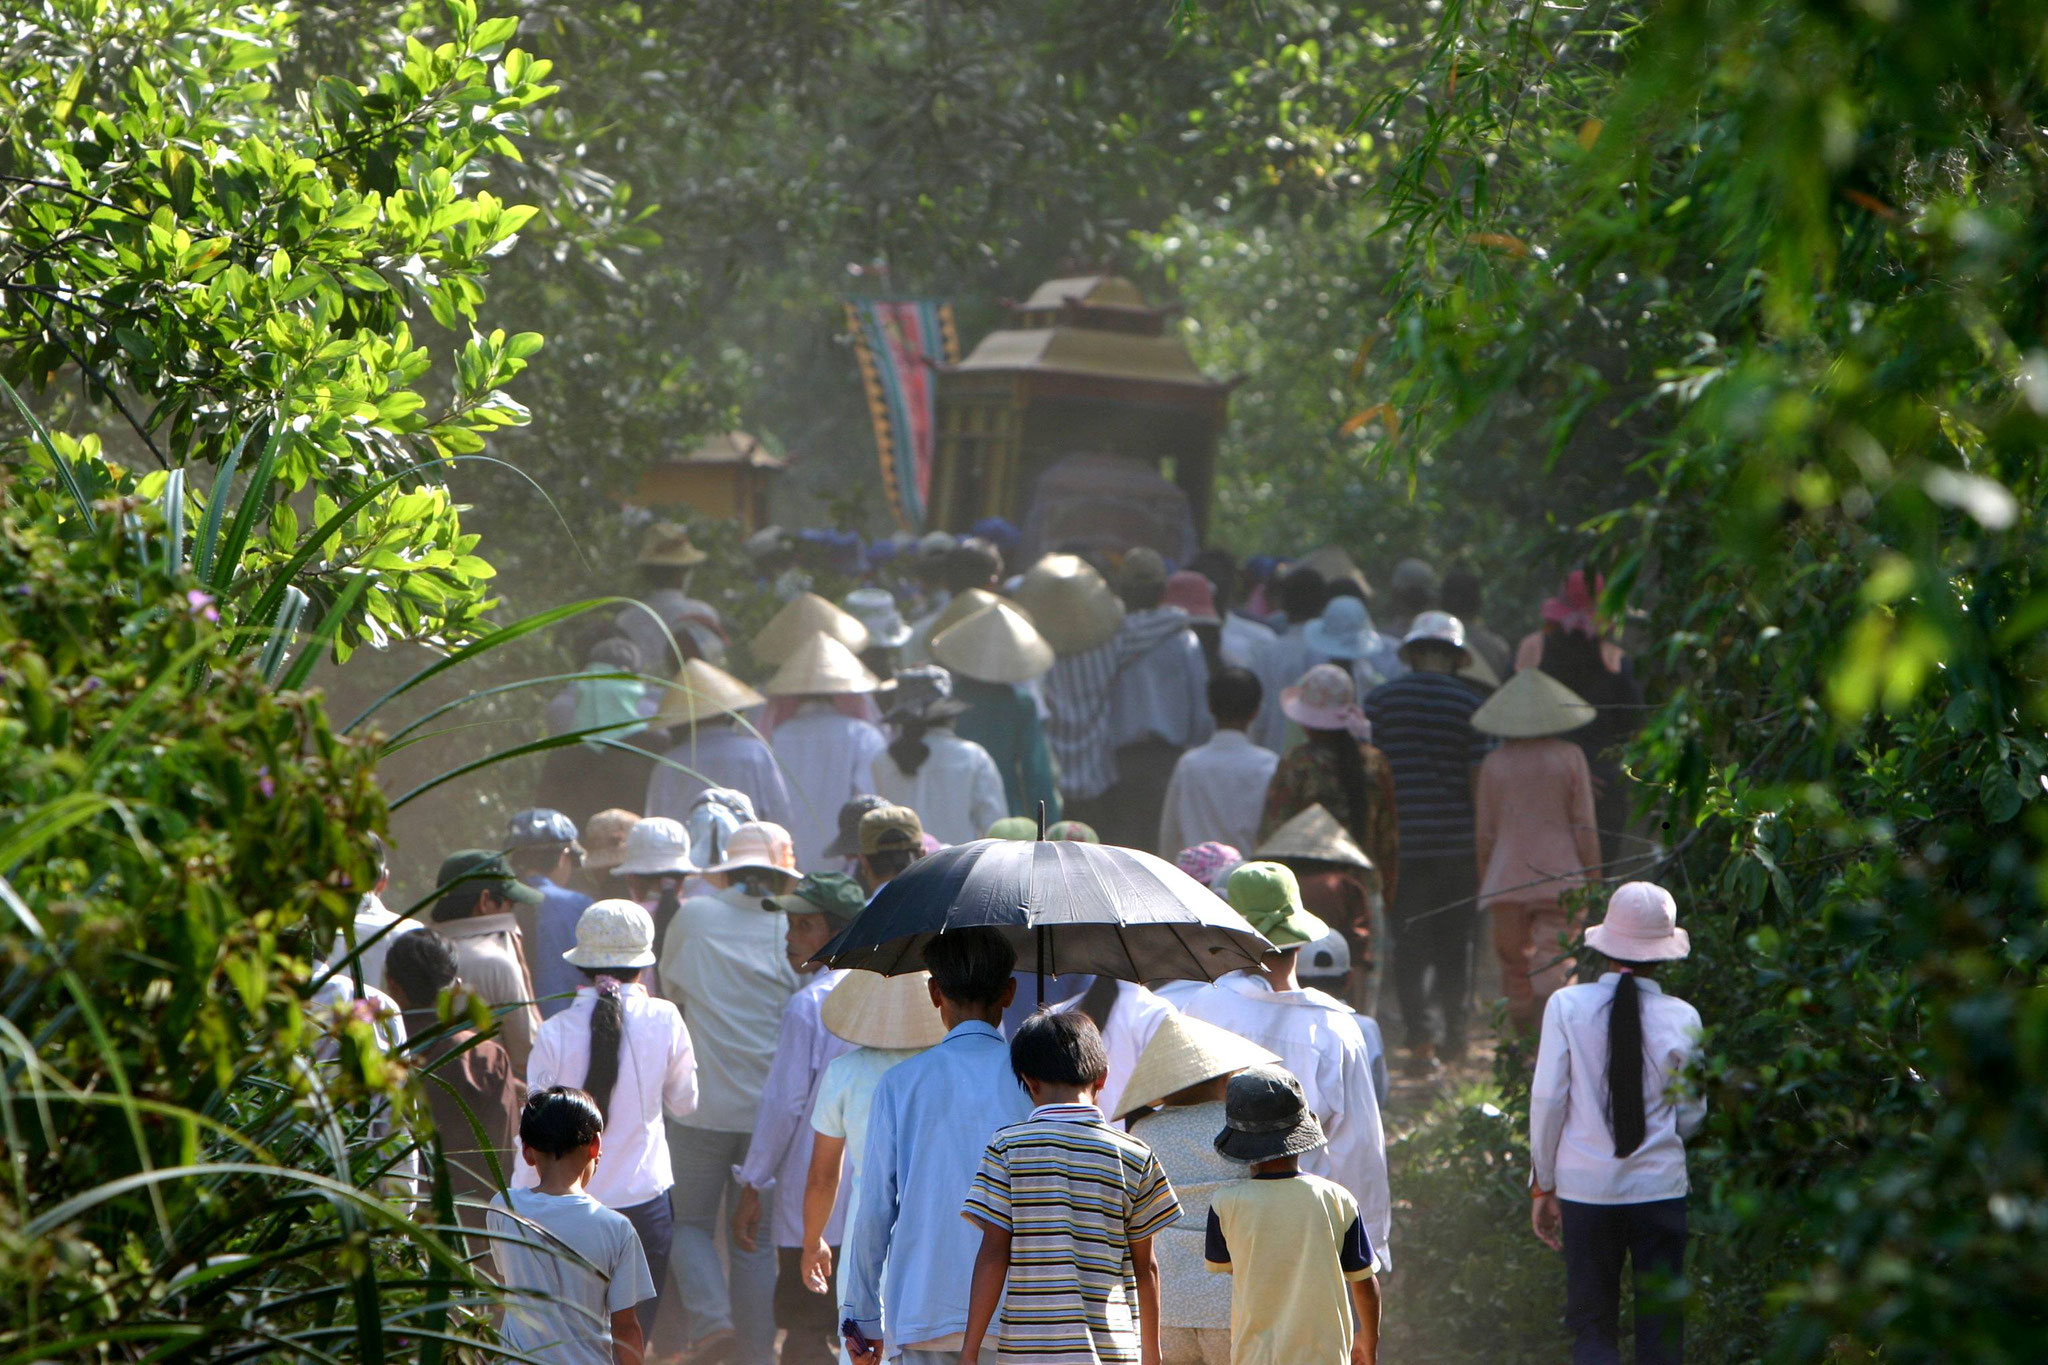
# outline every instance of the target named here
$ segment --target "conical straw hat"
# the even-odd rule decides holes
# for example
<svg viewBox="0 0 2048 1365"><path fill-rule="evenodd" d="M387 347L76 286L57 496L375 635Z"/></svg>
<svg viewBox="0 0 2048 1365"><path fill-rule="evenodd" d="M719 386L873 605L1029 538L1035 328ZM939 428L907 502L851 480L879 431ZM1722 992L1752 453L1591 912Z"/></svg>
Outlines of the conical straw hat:
<svg viewBox="0 0 2048 1365"><path fill-rule="evenodd" d="M931 638L930 648L933 659L961 676L991 683L1020 683L1042 675L1053 666L1055 651L1022 612L1005 602L998 602Z"/></svg>
<svg viewBox="0 0 2048 1365"><path fill-rule="evenodd" d="M831 1034L857 1046L886 1049L923 1049L943 1040L946 1030L937 1008L931 1003L928 988L929 972L918 972L886 977L866 970L852 970L830 991L821 1008L821 1021Z"/></svg>
<svg viewBox="0 0 2048 1365"><path fill-rule="evenodd" d="M1278 1063L1280 1059L1266 1048L1201 1019L1178 1013L1164 1017L1135 1065L1121 1095L1115 1120L1194 1085L1253 1066Z"/></svg>
<svg viewBox="0 0 2048 1365"><path fill-rule="evenodd" d="M874 691L880 684L849 647L830 635L816 634L805 641L785 661L765 686L764 691L771 696L860 694Z"/></svg>
<svg viewBox="0 0 2048 1365"><path fill-rule="evenodd" d="M857 655L869 646L869 632L859 619L816 594L804 593L788 602L753 638L750 648L755 658L763 664L780 667L809 639L820 634L829 635Z"/></svg>
<svg viewBox="0 0 2048 1365"><path fill-rule="evenodd" d="M1044 556L1028 570L1013 596L1017 604L1025 611L1057 654L1065 655L1083 652L1108 642L1122 623L1125 609L1101 575L1085 561L1074 555L1056 554Z"/></svg>
<svg viewBox="0 0 2048 1365"><path fill-rule="evenodd" d="M971 588L955 594L932 620L926 630L926 638L930 639L990 606L1007 600L985 589Z"/></svg>
<svg viewBox="0 0 2048 1365"><path fill-rule="evenodd" d="M1348 580L1356 584L1369 601L1375 594L1364 573L1350 556L1340 547L1325 545L1303 556L1290 565L1290 569L1308 568L1315 571L1327 582Z"/></svg>
<svg viewBox="0 0 2048 1365"><path fill-rule="evenodd" d="M1597 710L1568 687L1537 668L1523 668L1474 712L1469 723L1480 732L1508 738L1531 738L1561 735L1580 728L1597 718Z"/></svg>
<svg viewBox="0 0 2048 1365"><path fill-rule="evenodd" d="M1477 650L1468 649L1468 656L1465 665L1458 670L1458 676L1476 682L1490 691L1498 689L1501 685L1501 681L1490 665Z"/></svg>
<svg viewBox="0 0 2048 1365"><path fill-rule="evenodd" d="M659 726L689 724L723 715L734 714L766 704L760 693L726 672L702 660L691 660L674 678L675 686L664 691L660 707L653 723Z"/></svg>
<svg viewBox="0 0 2048 1365"><path fill-rule="evenodd" d="M1374 864L1332 814L1320 804L1313 804L1290 819L1257 848L1253 857L1263 860L1296 859L1344 864L1370 869Z"/></svg>

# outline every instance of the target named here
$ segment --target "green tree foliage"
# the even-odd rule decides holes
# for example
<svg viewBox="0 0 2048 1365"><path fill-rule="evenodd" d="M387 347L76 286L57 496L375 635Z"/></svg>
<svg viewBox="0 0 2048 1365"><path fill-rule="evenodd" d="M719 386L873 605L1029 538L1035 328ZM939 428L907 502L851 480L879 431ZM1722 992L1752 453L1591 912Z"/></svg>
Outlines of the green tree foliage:
<svg viewBox="0 0 2048 1365"><path fill-rule="evenodd" d="M1359 320L1358 342L1374 341L1362 378L1400 417L1401 431L1365 429L1394 468L1426 480L1443 455L1493 445L1502 469L1539 481L1556 465L1606 477L1611 494L1585 523L1610 574L1609 603L1648 609L1646 670L1665 701L1636 752L1636 773L1660 787L1699 960L1674 979L1715 1025L1708 1075L1715 1116L1694 1160L1704 1230L1693 1272L1709 1359L2020 1360L2039 1354L2048 1163L2041 907L2043 836L2041 480L2048 361L2037 275L2048 172L2028 131L2045 107L2038 19L2022 9L1935 4L1842 9L1788 0L1638 7L1443 7L1402 61L1323 62L1313 89L1379 150L1355 216L1377 234L1384 308ZM1526 1238L1520 1201L1501 1193L1500 1238ZM1283 188L1299 164L1276 131L1271 183ZM1483 1287L1477 1274L1453 1277L1444 1311Z"/></svg>
<svg viewBox="0 0 2048 1365"><path fill-rule="evenodd" d="M194 661L223 654L215 608L193 579L143 555L122 528L124 511L149 521L149 509L102 502L98 531L63 541L12 516L0 528L0 773L10 797L0 832L0 1125L6 1156L0 1211L0 1359L217 1358L231 1351L382 1361L401 1331L435 1355L472 1280L426 1205L415 1222L390 1197L411 1139L387 1135L410 1069L374 1044L367 1016L346 1000L326 1010L308 1008L316 955L332 942L375 872L363 834L384 819L372 745L335 734L314 695L272 691L247 663L218 668L195 688Z"/></svg>
<svg viewBox="0 0 2048 1365"><path fill-rule="evenodd" d="M231 620L253 601L278 606L282 578L324 609L366 578L334 643L463 636L487 601L489 573L445 488L446 460L480 451L492 433L527 419L505 386L541 346L539 335L485 328L483 275L536 210L503 201L476 184L493 160L516 157L529 109L548 95L548 65L511 45L516 18L480 19L472 0L406 9L377 30L375 59L326 71L306 64L293 8L192 0L157 3L39 0L10 16L0 134L0 372L19 389L77 384L76 400L122 424L118 463L107 462L98 431L55 441L90 497L134 487L128 469L157 471L138 491L155 497L171 472L263 463L244 556L216 586ZM213 509L197 476L178 503L195 525ZM51 473L47 449L29 451Z"/></svg>

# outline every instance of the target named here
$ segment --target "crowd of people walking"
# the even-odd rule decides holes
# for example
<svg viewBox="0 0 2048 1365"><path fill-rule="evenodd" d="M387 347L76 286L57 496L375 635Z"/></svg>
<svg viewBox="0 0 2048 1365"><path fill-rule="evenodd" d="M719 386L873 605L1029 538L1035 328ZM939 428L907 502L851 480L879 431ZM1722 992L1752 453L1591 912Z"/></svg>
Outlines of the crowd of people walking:
<svg viewBox="0 0 2048 1365"><path fill-rule="evenodd" d="M498 846L449 854L425 920L395 916L373 890L337 951L427 1074L448 1180L511 1302L501 1328L507 1344L547 1361L853 1361L1356 1362L1377 1359L1378 1286L1398 1246L1381 1108L1390 1079L1381 1008L1398 1013L1398 1069L1425 1079L1469 1048L1482 920L1512 1028L1536 1037L1531 1227L1567 1250L1576 1361L1612 1361L1621 1265L1668 1274L1684 1249L1684 1135L1698 1115L1673 1093L1699 1021L1650 977L1684 947L1669 895L1626 878L1628 798L1615 753L1642 700L1628 660L1598 616L1598 582L1575 572L1516 650L1482 621L1477 578L1406 560L1393 571L1380 630L1365 575L1334 549L1288 564L1206 552L1178 569L1144 546L1117 557L1053 553L1012 573L1013 531L991 522L965 539L938 534L862 564L865 581L833 603L775 571L773 539L749 542L781 606L745 641L689 585L701 555L680 527L653 527L640 559L641 596L584 649L584 669L548 707L560 745ZM1140 982L1020 973L1013 941L991 928L941 932L923 947L924 971L885 977L826 965L820 956L881 889L940 849L981 839L1076 839L1150 851L1211 890L1273 949L1253 968L1210 979ZM1571 987L1587 904L1618 882L1605 922L1584 938L1619 970ZM1675 1317L1638 1316L1639 1361L1677 1359ZM491 1013L487 1037L469 1031L465 998Z"/></svg>

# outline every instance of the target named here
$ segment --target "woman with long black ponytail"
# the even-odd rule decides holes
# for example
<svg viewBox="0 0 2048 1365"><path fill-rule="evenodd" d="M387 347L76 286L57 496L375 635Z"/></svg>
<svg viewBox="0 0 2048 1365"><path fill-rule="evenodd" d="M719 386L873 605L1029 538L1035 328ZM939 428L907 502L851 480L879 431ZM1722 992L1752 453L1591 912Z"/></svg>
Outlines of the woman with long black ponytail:
<svg viewBox="0 0 2048 1365"><path fill-rule="evenodd" d="M1682 1360L1682 1316L1671 1303L1682 1290L1688 1191L1684 1141L1704 1117L1704 1104L1686 1093L1684 1073L1698 1046L1701 1019L1691 1004L1664 992L1653 978L1659 966L1689 954L1689 935L1676 925L1676 903L1668 891L1650 882L1629 882L1614 892L1602 923L1588 930L1585 941L1613 967L1597 980L1553 993L1545 1008L1530 1107L1532 1227L1537 1237L1567 1258L1566 1322L1573 1338L1572 1365L1618 1365L1621 1273L1629 1261L1635 1285L1637 1365L1675 1365Z"/></svg>
<svg viewBox="0 0 2048 1365"><path fill-rule="evenodd" d="M528 1064L528 1086L535 1095L552 1086L569 1086L588 1094L603 1119L601 1156L585 1187L590 1198L628 1218L638 1232L658 1295L665 1285L674 1229L670 1192L673 1176L664 1113L679 1119L695 1111L699 1097L692 1038L675 1004L650 995L641 977L656 962L654 921L646 909L631 900L599 900L583 911L576 926L576 945L561 956L587 979L567 1008L543 1022ZM535 1166L522 1165L513 1184L530 1189L539 1176ZM643 1329L651 1327L657 1300L639 1305Z"/></svg>

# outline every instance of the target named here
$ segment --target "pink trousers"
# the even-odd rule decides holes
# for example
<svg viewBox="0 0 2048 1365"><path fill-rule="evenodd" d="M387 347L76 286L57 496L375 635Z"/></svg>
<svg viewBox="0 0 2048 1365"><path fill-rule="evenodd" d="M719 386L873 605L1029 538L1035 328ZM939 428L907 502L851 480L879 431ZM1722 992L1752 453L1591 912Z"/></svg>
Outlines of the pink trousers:
<svg viewBox="0 0 2048 1365"><path fill-rule="evenodd" d="M1548 997L1566 983L1574 965L1566 945L1577 936L1578 927L1557 902L1495 901L1489 904L1493 946L1500 964L1503 989L1511 1022L1522 1031L1535 1032Z"/></svg>

